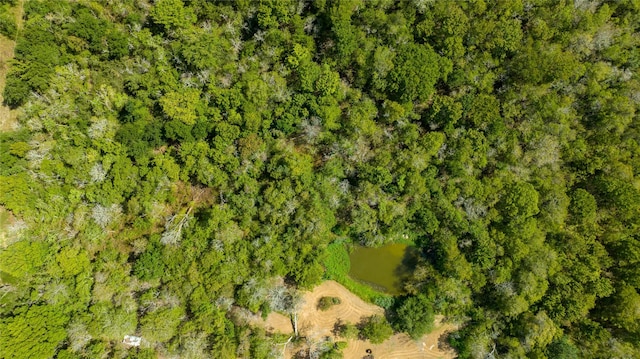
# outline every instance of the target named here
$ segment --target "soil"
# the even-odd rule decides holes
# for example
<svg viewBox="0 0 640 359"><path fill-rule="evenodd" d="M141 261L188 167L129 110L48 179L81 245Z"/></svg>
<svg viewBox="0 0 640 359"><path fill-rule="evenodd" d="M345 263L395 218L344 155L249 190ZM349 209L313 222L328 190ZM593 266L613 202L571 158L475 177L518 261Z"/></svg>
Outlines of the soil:
<svg viewBox="0 0 640 359"><path fill-rule="evenodd" d="M342 341L342 338L338 338L332 333L335 323L339 321L356 324L364 317L384 313L383 308L367 303L352 293L335 281L326 281L309 292L304 293L304 302L299 312L299 327L300 335L311 341L321 341L328 337L335 341ZM376 359L433 359L437 358L448 359L457 358L456 353L444 344L444 334L458 329L454 325L442 323L442 316L436 317L435 329L430 333L417 340L412 340L407 334L397 334L381 344L372 344L368 341L358 340L347 340L348 346L343 351L345 359L360 359L368 356L367 349L371 349L371 355ZM286 316L276 313L271 313L265 322L256 317L252 322L263 326L269 331L291 334L293 329L290 319ZM341 302L324 311L319 310L317 306L319 299L324 296L331 297L338 297ZM286 358L292 358L295 351L290 344L287 353Z"/></svg>
<svg viewBox="0 0 640 359"><path fill-rule="evenodd" d="M16 219L11 212L5 209L4 207L0 206L0 249L4 248L14 241L11 237L10 228L16 221Z"/></svg>

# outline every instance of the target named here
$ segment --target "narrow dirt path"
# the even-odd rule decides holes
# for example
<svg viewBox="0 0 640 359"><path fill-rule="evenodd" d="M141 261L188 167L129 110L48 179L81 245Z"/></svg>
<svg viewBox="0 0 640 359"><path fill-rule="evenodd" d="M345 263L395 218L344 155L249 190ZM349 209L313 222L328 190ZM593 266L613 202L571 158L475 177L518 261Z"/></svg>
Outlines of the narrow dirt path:
<svg viewBox="0 0 640 359"><path fill-rule="evenodd" d="M12 110L3 104L4 100L2 96L6 82L6 78L9 68L9 61L14 58L14 52L16 43L14 39L10 39L0 34L0 132L11 131L18 128L17 115L17 110ZM11 212L0 206L0 248L5 248L10 241L10 232L9 228L17 221ZM19 0L15 9L16 23L19 32L22 28L23 24L24 0Z"/></svg>
<svg viewBox="0 0 640 359"><path fill-rule="evenodd" d="M0 34L0 131L11 131L18 128L17 116L19 111L13 110L3 104L4 100L2 94L3 94L6 82L6 77L9 70L9 66L10 60L14 58L14 52L16 43L14 39L10 39ZM22 28L23 24L24 0L20 0L15 8L16 24L19 32Z"/></svg>

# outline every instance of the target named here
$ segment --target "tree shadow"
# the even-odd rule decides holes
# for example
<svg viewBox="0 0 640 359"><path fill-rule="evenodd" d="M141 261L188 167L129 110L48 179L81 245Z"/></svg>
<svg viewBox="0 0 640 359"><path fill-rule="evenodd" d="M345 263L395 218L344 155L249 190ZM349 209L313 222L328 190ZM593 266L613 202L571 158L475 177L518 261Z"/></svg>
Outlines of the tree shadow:
<svg viewBox="0 0 640 359"><path fill-rule="evenodd" d="M405 282L410 278L419 260L423 255L420 250L420 249L414 246L408 246L404 251L403 257L401 263L394 271L394 275L396 279L394 286L398 293L405 293L404 286Z"/></svg>

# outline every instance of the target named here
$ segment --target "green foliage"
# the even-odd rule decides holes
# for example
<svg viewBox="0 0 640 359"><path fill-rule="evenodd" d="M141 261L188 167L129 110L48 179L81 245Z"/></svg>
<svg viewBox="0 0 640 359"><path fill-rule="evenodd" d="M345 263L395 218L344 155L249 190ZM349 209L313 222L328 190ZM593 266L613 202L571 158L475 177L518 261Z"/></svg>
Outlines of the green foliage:
<svg viewBox="0 0 640 359"><path fill-rule="evenodd" d="M429 45L408 44L399 48L398 52L395 58L393 70L389 74L388 80L390 93L394 99L404 102L408 102L416 100L420 102L427 101L429 97L434 91L434 85L439 78L445 78L449 70L443 61Z"/></svg>
<svg viewBox="0 0 640 359"><path fill-rule="evenodd" d="M398 330L408 333L412 338L416 339L429 332L433 327L434 318L433 305L428 298L423 295L408 297L402 302L396 311L397 318L394 323Z"/></svg>
<svg viewBox="0 0 640 359"><path fill-rule="evenodd" d="M345 244L340 242L334 242L329 245L325 251L326 255L324 262L325 272L325 277L329 279L339 280L339 278L344 278L348 273L350 269L350 262L348 253Z"/></svg>
<svg viewBox="0 0 640 359"><path fill-rule="evenodd" d="M637 337L640 333L640 295L634 287L629 285L621 285L612 296L604 300L605 305L602 309L601 315L603 320L609 323L616 328L622 329Z"/></svg>
<svg viewBox="0 0 640 359"><path fill-rule="evenodd" d="M336 342L333 347L329 348L329 350L325 351L321 354L320 354L319 358L326 359L340 359L344 358L343 353L340 351L345 348L347 343L345 342Z"/></svg>
<svg viewBox="0 0 640 359"><path fill-rule="evenodd" d="M359 324L360 334L361 338L370 340L374 344L378 344L383 342L387 339L393 334L393 330L390 325L384 317L377 315L373 315L373 316L366 318Z"/></svg>
<svg viewBox="0 0 640 359"><path fill-rule="evenodd" d="M17 33L17 27L15 17L12 13L0 9L0 34L1 34L11 39L14 39Z"/></svg>
<svg viewBox="0 0 640 359"><path fill-rule="evenodd" d="M590 193L583 189L578 189L573 193L571 201L570 212L578 223L586 223L593 222L596 218L597 208L597 204L595 199Z"/></svg>
<svg viewBox="0 0 640 359"><path fill-rule="evenodd" d="M23 103L26 99L30 93L29 85L18 77L19 76L12 73L12 75L7 77L5 85L5 89L3 95L3 100L5 104L12 107L16 107Z"/></svg>
<svg viewBox="0 0 640 359"><path fill-rule="evenodd" d="M74 276L91 271L91 266L89 258L87 252L83 250L66 247L59 252L56 256L56 259L64 275L69 276Z"/></svg>
<svg viewBox="0 0 640 359"><path fill-rule="evenodd" d="M501 207L504 215L511 219L515 219L531 217L539 212L538 205L539 196L538 193L530 183L518 183L513 185L507 190L501 203Z"/></svg>
<svg viewBox="0 0 640 359"><path fill-rule="evenodd" d="M56 349L63 341L66 337L65 326L69 319L60 308L48 305L38 305L40 306L21 307L13 312L13 316L0 319L0 338L3 344L0 347L0 357L16 359L23 358L49 358L54 356Z"/></svg>
<svg viewBox="0 0 640 359"><path fill-rule="evenodd" d="M89 311L92 315L93 320L89 324L89 331L92 336L99 338L103 338L107 340L116 340L120 341L126 335L130 335L135 332L138 322L137 316L134 308L115 307L106 302L101 302L90 306Z"/></svg>
<svg viewBox="0 0 640 359"><path fill-rule="evenodd" d="M196 110L199 102L200 92L194 89L185 89L179 92L169 92L160 99L160 104L166 115L173 119L181 121L188 125L194 125L197 117Z"/></svg>
<svg viewBox="0 0 640 359"><path fill-rule="evenodd" d="M159 0L154 5L151 11L151 16L156 23L162 25L167 30L173 30L187 26L194 22L195 18L190 8L186 8L181 0Z"/></svg>
<svg viewBox="0 0 640 359"><path fill-rule="evenodd" d="M347 339L355 339L358 337L359 333L359 329L356 325L351 323L347 323L337 322L334 329L335 329L336 334L342 338Z"/></svg>
<svg viewBox="0 0 640 359"><path fill-rule="evenodd" d="M0 31L16 39L15 58L6 62L5 104L16 109L18 126L3 126L0 136L0 202L4 216L0 230L0 318L1 357L270 357L273 346L287 339L240 323L237 305L261 312L294 310L296 289L309 288L324 278L337 280L363 299L386 308L395 328L417 336L427 330L436 312L463 324L449 339L461 358L510 357L570 357L593 358L633 357L639 350L637 307L640 278L639 210L640 130L637 119L640 60L637 32L640 9L634 1L603 2L316 1L252 1L158 0L145 7L134 1L98 2L1 0ZM394 298L349 278L348 243L376 245L406 241L416 245L415 268L403 278L404 295ZM154 344L151 349L124 352L119 343L123 335L138 333ZM327 343L322 355L339 357L340 347ZM30 341L5 330L24 327ZM13 14L24 13L17 32ZM386 325L375 320L374 337Z"/></svg>
<svg viewBox="0 0 640 359"><path fill-rule="evenodd" d="M566 337L563 337L558 340L550 344L547 348L547 356L551 358L564 359L575 359L580 358L580 354L578 350L572 342Z"/></svg>
<svg viewBox="0 0 640 359"><path fill-rule="evenodd" d="M333 306L341 303L341 302L340 298L336 297L326 297L324 296L319 299L317 306L319 310L325 311L329 309Z"/></svg>
<svg viewBox="0 0 640 359"><path fill-rule="evenodd" d="M157 244L150 247L137 258L133 267L133 273L142 280L153 280L161 277L165 271L165 265L162 256L163 255L162 248Z"/></svg>
<svg viewBox="0 0 640 359"><path fill-rule="evenodd" d="M179 307L166 309L159 309L146 314L140 319L141 335L151 342L168 342L175 334L184 314L183 308Z"/></svg>
<svg viewBox="0 0 640 359"><path fill-rule="evenodd" d="M21 240L0 251L0 271L7 273L16 278L22 278L37 274L48 259L49 253L49 246L44 242L34 242L26 240Z"/></svg>

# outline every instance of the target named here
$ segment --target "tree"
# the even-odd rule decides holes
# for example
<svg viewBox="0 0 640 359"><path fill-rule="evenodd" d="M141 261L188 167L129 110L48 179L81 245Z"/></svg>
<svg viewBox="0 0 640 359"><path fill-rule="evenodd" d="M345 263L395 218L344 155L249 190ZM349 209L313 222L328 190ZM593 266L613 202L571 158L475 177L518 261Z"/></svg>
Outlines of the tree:
<svg viewBox="0 0 640 359"><path fill-rule="evenodd" d="M334 334L342 338L347 339L356 339L359 334L359 330L357 326L351 323L345 323L339 320L334 324Z"/></svg>
<svg viewBox="0 0 640 359"><path fill-rule="evenodd" d="M361 338L370 340L374 344L378 344L383 342L389 338L393 334L393 330L390 325L384 317L379 315L374 315L363 319L359 324L360 330L360 334Z"/></svg>
<svg viewBox="0 0 640 359"><path fill-rule="evenodd" d="M615 328L619 328L635 335L640 335L640 295L635 288L629 285L623 284L618 287L614 295L604 300L606 304L601 310L600 316L611 326Z"/></svg>
<svg viewBox="0 0 640 359"><path fill-rule="evenodd" d="M150 13L155 23L162 25L167 30L173 30L191 25L196 20L191 8L186 8L181 0L159 0L154 5Z"/></svg>
<svg viewBox="0 0 640 359"><path fill-rule="evenodd" d="M180 91L170 92L164 95L159 101L165 114L170 118L181 121L188 125L194 125L197 117L197 109L200 102L200 91L196 89L191 89L187 88Z"/></svg>
<svg viewBox="0 0 640 359"><path fill-rule="evenodd" d="M3 9L4 11L0 10L0 33L10 39L14 39L17 32L17 28L15 19L14 15L10 13Z"/></svg>
<svg viewBox="0 0 640 359"><path fill-rule="evenodd" d="M16 278L22 278L33 275L44 265L49 253L49 247L47 243L43 242L34 242L26 240L22 240L14 243L4 250L0 251L0 271L7 273Z"/></svg>
<svg viewBox="0 0 640 359"><path fill-rule="evenodd" d="M152 244L149 248L140 255L133 266L133 273L142 280L153 280L161 277L165 271L165 266L162 257L162 248L156 244Z"/></svg>
<svg viewBox="0 0 640 359"><path fill-rule="evenodd" d="M57 263L65 276L74 276L91 271L91 265L90 260L86 251L77 248L65 247L56 256Z"/></svg>
<svg viewBox="0 0 640 359"><path fill-rule="evenodd" d="M516 183L509 187L501 201L500 205L504 216L509 219L524 219L533 216L539 212L538 205L539 194L530 183Z"/></svg>
<svg viewBox="0 0 640 359"><path fill-rule="evenodd" d="M138 319L136 313L135 308L132 310L128 308L116 307L107 302L100 302L91 306L88 311L93 315L93 320L89 324L89 333L96 338L103 338L107 340L120 341L126 335L130 335L135 332L138 323Z"/></svg>
<svg viewBox="0 0 640 359"><path fill-rule="evenodd" d="M394 323L398 331L403 331L410 335L412 338L416 339L427 333L433 328L434 316L432 302L424 295L421 294L416 296L412 296L405 299L396 311L397 318Z"/></svg>
<svg viewBox="0 0 640 359"><path fill-rule="evenodd" d="M546 350L548 358L567 359L576 359L580 358L580 352L572 342L565 336L564 336L549 345Z"/></svg>
<svg viewBox="0 0 640 359"><path fill-rule="evenodd" d="M179 307L173 308L164 308L152 311L143 316L140 321L140 331L142 336L147 340L154 342L166 342L176 335L177 329L183 318L184 314L183 308Z"/></svg>
<svg viewBox="0 0 640 359"><path fill-rule="evenodd" d="M47 305L38 305L40 306L22 307L14 311L13 315L0 319L0 338L3 344L0 347L0 357L11 359L42 358L42 359L54 357L57 348L67 336L64 328L69 319L61 308Z"/></svg>
<svg viewBox="0 0 640 359"><path fill-rule="evenodd" d="M394 61L394 67L389 73L387 81L388 81L389 94L397 101L408 102L416 100L420 102L427 101L434 90L434 85L439 78L444 78L450 70L446 61L439 57L429 45L408 44L399 48Z"/></svg>

